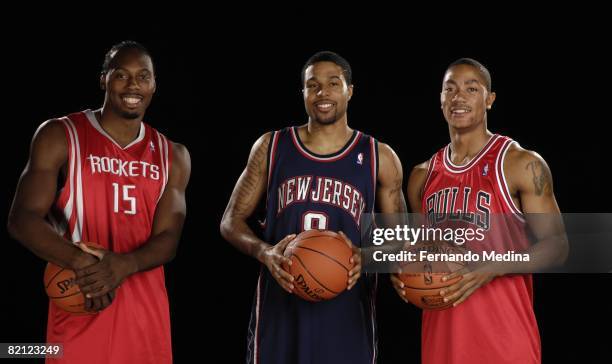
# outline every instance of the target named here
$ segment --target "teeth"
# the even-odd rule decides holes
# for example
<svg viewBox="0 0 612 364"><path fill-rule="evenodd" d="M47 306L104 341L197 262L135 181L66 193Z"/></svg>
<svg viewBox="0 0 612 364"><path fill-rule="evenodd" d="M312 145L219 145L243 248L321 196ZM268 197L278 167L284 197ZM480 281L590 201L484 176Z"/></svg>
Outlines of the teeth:
<svg viewBox="0 0 612 364"><path fill-rule="evenodd" d="M332 104L328 103L324 104L318 104L317 107L319 108L328 109L326 108L331 108L332 106Z"/></svg>
<svg viewBox="0 0 612 364"><path fill-rule="evenodd" d="M131 104L136 104L140 102L141 100L140 98L132 97L124 97L123 99L126 103Z"/></svg>
<svg viewBox="0 0 612 364"><path fill-rule="evenodd" d="M469 112L469 110L463 109L458 109L451 111L454 113L461 114Z"/></svg>

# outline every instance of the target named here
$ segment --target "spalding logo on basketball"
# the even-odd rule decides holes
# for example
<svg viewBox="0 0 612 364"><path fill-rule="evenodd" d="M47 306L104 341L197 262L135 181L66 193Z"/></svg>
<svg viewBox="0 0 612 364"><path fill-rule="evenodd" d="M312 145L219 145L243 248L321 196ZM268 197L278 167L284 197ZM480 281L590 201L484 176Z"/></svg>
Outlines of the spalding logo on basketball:
<svg viewBox="0 0 612 364"><path fill-rule="evenodd" d="M348 272L354 267L350 260L353 253L346 240L336 232L324 230L309 230L299 234L286 248L284 255L292 260L292 265L282 267L294 277L294 294L308 301L315 302L332 299L347 289Z"/></svg>
<svg viewBox="0 0 612 364"><path fill-rule="evenodd" d="M48 263L44 274L45 290L50 300L58 307L70 313L81 314L87 313L84 307L85 298L75 281L76 276L73 270L60 267L52 263Z"/></svg>
<svg viewBox="0 0 612 364"><path fill-rule="evenodd" d="M465 267L464 262L414 262L402 265L402 273L398 275L400 279L404 284L404 289L407 300L420 308L428 310L439 310L451 307L454 302L444 302L444 298L439 293L441 289L453 285L459 281L462 277L457 277L443 283L442 278L450 273ZM410 249L415 251L424 250L430 253L455 253L459 254L467 252L466 250L451 243L424 243L416 245Z"/></svg>

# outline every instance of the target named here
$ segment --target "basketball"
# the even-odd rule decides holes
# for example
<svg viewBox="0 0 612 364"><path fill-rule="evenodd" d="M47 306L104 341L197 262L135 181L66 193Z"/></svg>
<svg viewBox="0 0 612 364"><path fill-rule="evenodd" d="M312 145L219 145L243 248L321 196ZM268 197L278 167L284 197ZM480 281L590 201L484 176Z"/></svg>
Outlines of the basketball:
<svg viewBox="0 0 612 364"><path fill-rule="evenodd" d="M294 277L294 293L305 300L315 302L332 299L342 292L347 288L348 272L354 267L350 260L353 253L346 241L342 236L335 232L324 230L309 230L299 234L286 248L284 255L292 261L292 265L283 267Z"/></svg>
<svg viewBox="0 0 612 364"><path fill-rule="evenodd" d="M50 300L58 307L68 312L78 314L83 314L88 313L84 307L85 298L78 287L75 282L75 274L72 270L60 267L52 263L48 263L44 273L45 290Z"/></svg>
<svg viewBox="0 0 612 364"><path fill-rule="evenodd" d="M68 312L76 314L90 314L91 312L86 311L84 306L85 298L75 281L76 276L74 271L66 268L63 268L52 263L48 263L44 273L44 280L45 290L50 300L58 307ZM102 246L88 241L87 246L104 249Z"/></svg>
<svg viewBox="0 0 612 364"><path fill-rule="evenodd" d="M441 281L443 277L457 270L461 269L466 265L462 262L415 262L407 264L402 267L402 272L398 276L400 280L404 283L405 296L407 300L419 308L427 310L442 310L451 307L453 302L444 302L443 297L439 295L440 290L456 283L462 278L460 276L445 282ZM461 253L466 251L461 248L447 244L425 244L415 249L425 250L431 253Z"/></svg>

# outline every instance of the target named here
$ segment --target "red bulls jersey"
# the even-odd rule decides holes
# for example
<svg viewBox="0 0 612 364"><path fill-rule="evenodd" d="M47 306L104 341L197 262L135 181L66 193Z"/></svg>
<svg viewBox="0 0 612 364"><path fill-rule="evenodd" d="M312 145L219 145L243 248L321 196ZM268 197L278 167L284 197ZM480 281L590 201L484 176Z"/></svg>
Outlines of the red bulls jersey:
<svg viewBox="0 0 612 364"><path fill-rule="evenodd" d="M541 354L539 333L533 307L533 291L531 275L506 275L495 279L478 289L465 301L456 307L439 311L423 311L422 338L422 363L539 363ZM431 158L423 192L422 209L430 225L446 226L456 224L466 227L483 229L485 238L482 242L467 243L471 251L495 251L499 253L524 250L528 247L528 230L521 212L512 200L503 171L504 158L508 149L514 141L505 136L493 135L486 145L468 164L461 166L453 164L450 159L450 145L440 150Z"/></svg>
<svg viewBox="0 0 612 364"><path fill-rule="evenodd" d="M59 119L65 130L68 149L66 180L54 205L53 212L50 217L57 230L72 242L95 242L114 252L123 253L134 251L144 244L150 237L156 207L166 185L172 159L171 143L160 133L145 123L141 123L138 137L127 146L121 147L104 131L92 111L87 110ZM117 290L114 302L100 313L92 315L71 315L50 303L46 341L64 343L64 358L58 362L67 363L166 363L172 362L169 310L163 266L149 271L137 273L127 278Z"/></svg>

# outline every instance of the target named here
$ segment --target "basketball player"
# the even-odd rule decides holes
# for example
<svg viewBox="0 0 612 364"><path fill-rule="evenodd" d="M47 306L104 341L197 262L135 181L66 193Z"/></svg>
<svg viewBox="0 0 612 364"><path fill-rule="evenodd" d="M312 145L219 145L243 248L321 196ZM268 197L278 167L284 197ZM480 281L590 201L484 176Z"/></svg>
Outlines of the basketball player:
<svg viewBox="0 0 612 364"><path fill-rule="evenodd" d="M361 276L360 240L360 216L373 212L376 199L381 212L406 212L402 189L402 169L399 159L390 147L348 126L347 107L353 93L350 64L334 52L319 52L311 57L302 68L303 96L308 123L264 134L254 143L246 168L238 180L221 223L221 231L224 237L239 250L262 263L249 329L247 363L373 363L376 359L376 339L373 295L376 285L376 276ZM290 274L281 268L281 264L290 262L282 253L296 234L309 229L324 229L343 232L353 245L355 267L347 274L348 290L331 300L312 304L290 293L296 288ZM263 239L259 238L247 225L247 220L263 197L267 207Z"/></svg>
<svg viewBox="0 0 612 364"><path fill-rule="evenodd" d="M102 109L82 111L43 123L34 136L29 160L19 182L9 218L9 228L12 235L40 258L76 271L78 284L83 292L90 296L85 306L96 314L73 315L49 304L47 342L64 343L63 363L168 363L172 362L169 309L162 265L174 258L186 213L185 192L190 173L190 158L186 148L169 140L142 120L156 88L154 69L149 52L137 42L125 41L114 46L106 55L99 86L106 92ZM100 250L89 250L90 254L79 249L79 242L95 242L105 248Z"/></svg>
<svg viewBox="0 0 612 364"><path fill-rule="evenodd" d="M495 242L506 242L512 245L495 249L528 250L527 225L538 241L548 244L546 253L531 254L535 261L526 269L534 269L564 262L567 252L567 240L554 238L564 230L558 217L560 212L554 196L551 173L546 163L537 153L523 149L510 138L492 133L487 129L487 111L491 109L496 96L492 91L489 71L480 63L472 59L463 58L451 63L444 76L441 97L441 107L449 128L451 143L435 154L429 161L415 167L410 177L407 192L412 211L422 213L429 217L443 215L444 219L464 222L474 228L486 224L488 234L495 234ZM533 295L532 276L526 274L504 275L489 271L463 271L446 276L447 280L464 274L459 282L441 291L441 295L449 302L453 302L453 308L439 311L423 311L422 336L422 363L540 363L540 338L532 305ZM532 222L528 213L547 213L553 216L551 223ZM395 277L391 278L400 296L404 295L403 284ZM496 214L506 214L506 218L486 219Z"/></svg>

